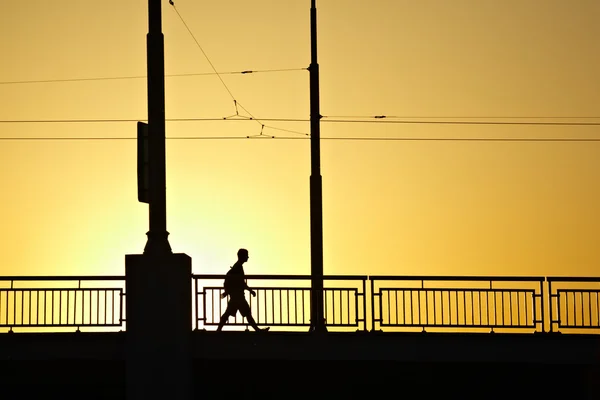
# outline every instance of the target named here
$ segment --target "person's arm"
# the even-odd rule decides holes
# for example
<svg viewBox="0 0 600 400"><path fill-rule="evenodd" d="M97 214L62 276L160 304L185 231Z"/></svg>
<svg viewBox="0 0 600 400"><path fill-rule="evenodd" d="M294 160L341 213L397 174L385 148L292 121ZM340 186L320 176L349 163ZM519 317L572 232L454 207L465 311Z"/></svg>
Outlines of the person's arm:
<svg viewBox="0 0 600 400"><path fill-rule="evenodd" d="M249 291L250 292L252 296L256 296L256 292L247 285L247 281L248 280L244 279L244 289Z"/></svg>

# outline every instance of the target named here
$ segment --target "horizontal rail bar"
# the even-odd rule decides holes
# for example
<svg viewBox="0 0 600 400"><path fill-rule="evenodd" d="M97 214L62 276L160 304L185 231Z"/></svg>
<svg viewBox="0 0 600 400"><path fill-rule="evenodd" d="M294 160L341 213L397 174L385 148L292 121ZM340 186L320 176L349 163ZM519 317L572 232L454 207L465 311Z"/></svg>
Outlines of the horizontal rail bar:
<svg viewBox="0 0 600 400"><path fill-rule="evenodd" d="M547 282L600 282L600 277L561 277L553 276L551 277L546 277Z"/></svg>
<svg viewBox="0 0 600 400"><path fill-rule="evenodd" d="M70 280L79 281L124 281L126 276L0 276L0 281L72 281Z"/></svg>
<svg viewBox="0 0 600 400"><path fill-rule="evenodd" d="M378 289L381 291L393 291L416 292L432 292L436 291L449 292L479 292L483 293L492 292L501 292L508 293L506 292L517 293L529 293L536 294L530 289L508 288L465 288L447 287L449 288L441 287L422 288L414 287L382 287Z"/></svg>
<svg viewBox="0 0 600 400"><path fill-rule="evenodd" d="M530 276L520 277L511 277L489 276L402 276L380 275L376 275L374 276L369 276L369 280L396 281L469 281L508 281L539 282L543 282L545 278L543 277L534 277Z"/></svg>
<svg viewBox="0 0 600 400"><path fill-rule="evenodd" d="M246 274L244 278L249 279L277 280L310 280L312 279L310 275L268 275L264 274L252 275ZM357 275L324 275L322 279L329 280L367 280L369 276ZM210 274L199 274L195 275L191 275L193 279L207 280L212 279L223 279L227 276L223 274L220 275Z"/></svg>
<svg viewBox="0 0 600 400"><path fill-rule="evenodd" d="M512 329L526 329L535 328L537 324L517 325L486 324L481 325L479 324L472 325L468 324L448 323L442 324L443 323L435 324L412 324L408 323L404 324L392 323L381 323L381 326L388 327L398 327L421 328L421 327L428 328L449 328L456 327L476 329L487 329L491 328Z"/></svg>

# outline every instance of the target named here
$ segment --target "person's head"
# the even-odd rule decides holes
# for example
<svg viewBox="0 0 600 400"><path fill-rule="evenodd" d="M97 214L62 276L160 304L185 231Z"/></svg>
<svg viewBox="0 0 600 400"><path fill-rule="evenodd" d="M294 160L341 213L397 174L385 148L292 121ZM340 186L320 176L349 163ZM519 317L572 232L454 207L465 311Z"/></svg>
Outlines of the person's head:
<svg viewBox="0 0 600 400"><path fill-rule="evenodd" d="M243 248L242 248L238 250L237 255L239 261L245 262L247 261L249 257L248 250Z"/></svg>

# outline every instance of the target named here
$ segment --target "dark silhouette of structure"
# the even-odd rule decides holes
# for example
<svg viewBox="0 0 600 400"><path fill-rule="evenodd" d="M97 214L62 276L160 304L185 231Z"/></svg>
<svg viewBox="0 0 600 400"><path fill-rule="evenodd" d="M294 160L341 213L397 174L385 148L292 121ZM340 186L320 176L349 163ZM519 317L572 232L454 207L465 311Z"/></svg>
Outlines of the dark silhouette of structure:
<svg viewBox="0 0 600 400"><path fill-rule="evenodd" d="M227 307L221 318L217 331L221 331L228 319L239 311L242 316L248 321L255 331L269 331L268 327L263 329L259 328L251 314L250 306L245 298L245 290L248 290L252 296L256 297L256 292L248 287L245 276L243 265L249 258L248 250L242 248L237 251L237 261L227 273L224 286L224 291L221 296L223 298L230 296Z"/></svg>
<svg viewBox="0 0 600 400"><path fill-rule="evenodd" d="M310 222L311 244L311 332L327 332L324 314L324 295L323 290L324 284L323 277L324 273L323 262L323 234L322 181L320 161L320 122L319 67L317 60L317 23L316 0L311 0L310 20L311 34L311 63L309 67L310 79L310 104L311 156L310 195Z"/></svg>

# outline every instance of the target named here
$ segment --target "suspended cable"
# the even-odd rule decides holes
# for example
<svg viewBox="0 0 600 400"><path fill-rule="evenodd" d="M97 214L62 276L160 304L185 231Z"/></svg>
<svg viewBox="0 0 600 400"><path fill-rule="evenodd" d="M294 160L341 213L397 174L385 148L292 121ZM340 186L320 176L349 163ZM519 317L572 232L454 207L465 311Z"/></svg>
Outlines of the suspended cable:
<svg viewBox="0 0 600 400"><path fill-rule="evenodd" d="M56 79L40 80L3 81L0 81L0 85L25 84L52 83L72 82L93 81L120 80L147 79L147 75L136 75L134 76L99 77L79 78ZM291 68L289 69L279 69L257 70L231 71L223 72L189 73L171 74L167 74L164 76L169 78L173 77L186 77L201 76L224 75L232 75L241 74L241 75L262 73L285 72L308 70L305 68Z"/></svg>
<svg viewBox="0 0 600 400"><path fill-rule="evenodd" d="M361 116L342 116L328 115L321 118L354 119L600 119L600 116L523 116L436 116L414 115L413 116L407 115L401 116L383 115Z"/></svg>
<svg viewBox="0 0 600 400"><path fill-rule="evenodd" d="M446 125L501 125L524 126L600 126L600 122L567 122L545 121L438 121L414 120L339 120L325 119L320 122L327 123L364 123L397 124ZM261 121L276 122L310 122L310 119L288 118L265 118L245 117L238 114L232 116L217 118L167 118L166 122L190 122L227 121L232 122L255 121L262 125ZM146 121L146 119L69 119L43 120L0 120L0 123L120 123L129 122ZM265 125L265 127L290 132L288 130L281 128Z"/></svg>
<svg viewBox="0 0 600 400"><path fill-rule="evenodd" d="M223 85L232 99L234 103L235 114L224 119L238 119L245 116L240 115L238 107L245 111L248 115L250 120L254 120L261 125L261 134L265 127L275 130L285 131L289 133L294 133L306 136L308 136L307 134L266 125L260 120L256 118L240 103L237 100L216 69L197 39L181 15L172 0L169 0L169 2L188 32L196 44ZM249 73L252 71L245 71L245 73Z"/></svg>
<svg viewBox="0 0 600 400"><path fill-rule="evenodd" d="M406 137L321 137L322 140L345 141L434 141L457 142L600 142L600 138L442 138L438 137L432 138ZM127 141L138 140L135 137L0 137L0 141ZM305 140L309 138L294 136L272 136L266 135L261 131L258 135L238 136L175 136L165 138L168 140L242 140L258 138L286 140Z"/></svg>

